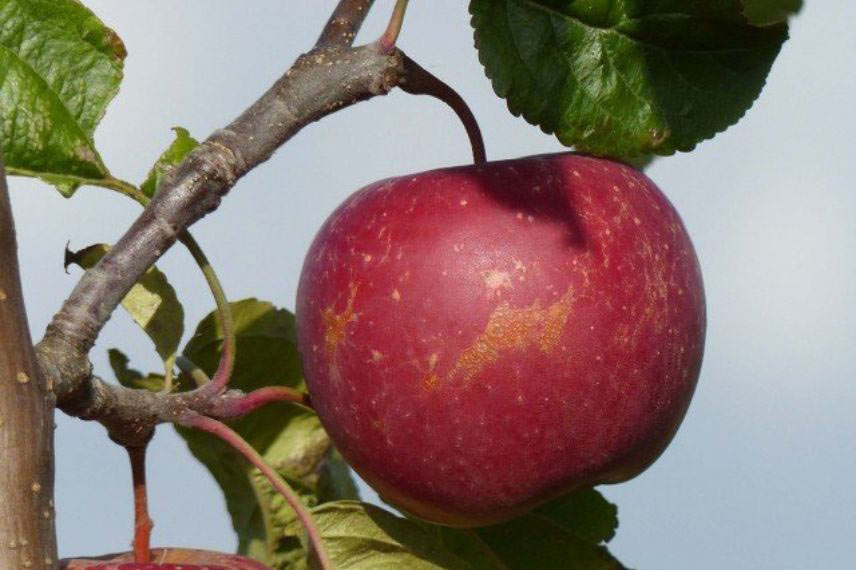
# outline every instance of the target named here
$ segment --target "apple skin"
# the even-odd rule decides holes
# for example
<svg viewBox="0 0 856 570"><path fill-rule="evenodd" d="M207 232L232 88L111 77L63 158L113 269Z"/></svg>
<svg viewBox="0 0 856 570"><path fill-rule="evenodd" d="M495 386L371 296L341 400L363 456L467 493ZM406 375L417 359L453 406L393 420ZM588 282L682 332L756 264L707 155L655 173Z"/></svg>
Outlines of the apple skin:
<svg viewBox="0 0 856 570"><path fill-rule="evenodd" d="M685 415L700 372L706 323L703 283L695 252L678 214L657 187L641 172L620 163L569 152L439 170L377 182L351 195L324 223L306 256L297 293L298 339L313 405L336 446L364 480L389 502L417 517L452 526L476 526L501 522L576 488L624 481L642 472L663 452Z"/></svg>
<svg viewBox="0 0 856 570"><path fill-rule="evenodd" d="M93 558L82 558L68 559L60 561L60 570L270 570L269 567L259 562L239 555L193 549L167 548L160 548L151 550L152 563L134 563L134 552L106 555Z"/></svg>

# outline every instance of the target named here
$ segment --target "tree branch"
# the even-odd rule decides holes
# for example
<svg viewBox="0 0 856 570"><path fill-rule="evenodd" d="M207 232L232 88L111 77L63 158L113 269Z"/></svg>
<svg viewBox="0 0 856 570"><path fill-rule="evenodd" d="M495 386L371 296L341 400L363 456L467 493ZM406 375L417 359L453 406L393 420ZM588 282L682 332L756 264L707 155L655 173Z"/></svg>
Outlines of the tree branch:
<svg viewBox="0 0 856 570"><path fill-rule="evenodd" d="M57 563L53 502L54 460L53 437L53 404L33 353L19 275L15 232L2 159L0 156L0 459L0 568L55 568Z"/></svg>
<svg viewBox="0 0 856 570"><path fill-rule="evenodd" d="M290 388L281 386L270 386L248 393L233 389L220 393L209 390L210 384L205 384L191 391L167 394L128 388L107 382L96 376L91 376L83 384L83 388L67 401L63 411L80 419L97 421L105 427L113 440L126 447L141 447L146 445L151 438L155 426L164 423L176 423L181 417L190 413L218 419L233 419L247 414L262 406L277 402L290 402L309 407L310 403L308 396Z"/></svg>
<svg viewBox="0 0 856 570"><path fill-rule="evenodd" d="M92 386L88 385L91 370L86 356L102 327L133 284L176 240L181 232L203 216L217 208L222 198L244 174L270 157L274 151L308 124L342 108L372 97L385 94L398 84L403 72L400 52L385 54L374 44L354 48L321 47L299 57L295 64L256 102L228 126L216 132L190 154L185 161L165 177L156 196L127 232L95 267L85 273L62 308L54 317L37 349L44 372L52 379L59 407L73 415L82 407L91 410Z"/></svg>
<svg viewBox="0 0 856 570"><path fill-rule="evenodd" d="M316 48L327 46L350 47L375 0L340 0L338 4L321 33L316 43Z"/></svg>

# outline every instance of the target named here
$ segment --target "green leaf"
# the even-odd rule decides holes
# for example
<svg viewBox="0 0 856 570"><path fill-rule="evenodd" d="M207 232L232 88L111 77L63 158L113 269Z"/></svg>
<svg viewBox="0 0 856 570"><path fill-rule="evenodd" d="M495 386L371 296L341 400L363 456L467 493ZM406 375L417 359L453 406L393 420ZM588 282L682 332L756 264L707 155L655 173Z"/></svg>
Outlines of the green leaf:
<svg viewBox="0 0 856 570"><path fill-rule="evenodd" d="M803 0L743 0L745 17L754 25L763 26L783 22L800 11L803 4Z"/></svg>
<svg viewBox="0 0 856 570"><path fill-rule="evenodd" d="M155 374L150 374L145 376L137 370L128 368L129 358L118 349L112 348L108 350L109 362L117 379L122 386L135 389L142 389L154 392L161 392L164 388L165 379L163 375Z"/></svg>
<svg viewBox="0 0 856 570"><path fill-rule="evenodd" d="M611 555L605 547L594 545L584 540L568 529L546 518L531 514L501 525L479 529L477 534L494 552L508 570L528 570L534 568L541 570L565 570L569 569L592 570L625 570L624 566Z"/></svg>
<svg viewBox="0 0 856 570"><path fill-rule="evenodd" d="M476 531L483 544L490 548L508 570L535 568L543 570L561 570L572 568L591 570L617 570L625 568L602 545L613 537L618 524L616 507L610 503L596 490L588 489L571 493L503 524L481 528Z"/></svg>
<svg viewBox="0 0 856 570"><path fill-rule="evenodd" d="M169 147L159 158L140 187L143 193L150 198L154 196L159 185L163 177L169 169L181 163L184 159L193 149L199 145L198 141L192 137L186 129L180 127L172 128L176 135L175 139Z"/></svg>
<svg viewBox="0 0 856 570"><path fill-rule="evenodd" d="M123 307L146 333L153 342L158 353L163 360L166 368L170 368L174 361L183 332L184 312L175 292L163 273L155 267L151 267L130 290L121 303ZM66 251L65 265L76 264L86 269L93 267L110 248L105 244L96 244L75 252Z"/></svg>
<svg viewBox="0 0 856 570"><path fill-rule="evenodd" d="M500 557L493 551L491 547L480 538L476 529L462 529L447 527L421 522L425 529L433 534L442 544L444 548L470 564L473 568L481 570L508 570L508 568Z"/></svg>
<svg viewBox="0 0 856 570"><path fill-rule="evenodd" d="M126 52L120 39L84 6L75 0L0 0L0 141L9 173L39 177L54 185L68 197L83 182L107 178L109 173L95 147L93 133L107 106L118 91Z"/></svg>
<svg viewBox="0 0 856 570"><path fill-rule="evenodd" d="M594 490L584 490L568 495L503 524L478 529L477 534L493 551L509 570L536 568L543 570L564 570L570 568L578 568L588 570L619 570L624 568L600 543L611 539L617 526L617 509Z"/></svg>
<svg viewBox="0 0 856 570"><path fill-rule="evenodd" d="M294 404L278 403L269 405L229 424L246 440L299 492L306 503L312 506L332 500L357 497L357 492L346 465L336 452L314 413ZM295 536L286 535L285 528L294 518L294 513L260 473L235 455L222 441L206 433L179 428L179 433L187 440L190 450L211 472L223 491L234 527L239 537L239 552L261 560L275 569L296 568L305 563L306 553ZM305 390L301 363L296 345L293 314L253 298L230 304L236 329L237 357L230 387L247 392L266 386L278 385ZM217 369L224 337L218 314L212 313L202 320L183 354L211 375Z"/></svg>
<svg viewBox="0 0 856 570"><path fill-rule="evenodd" d="M678 150L687 151L738 121L758 96L788 31L785 24L763 27L752 26L746 21L740 0L668 0L653 2L646 0L470 0L470 10L480 59L497 94L506 99L511 112L557 136L563 144L594 154L626 159L642 154L670 155Z"/></svg>
<svg viewBox="0 0 856 570"><path fill-rule="evenodd" d="M315 508L312 513L334 567L338 570L368 570L391 569L426 570L473 570L477 568L446 550L441 541L417 522L402 518L375 506L354 501L338 501L325 504ZM299 526L293 523L288 530L305 540Z"/></svg>
<svg viewBox="0 0 856 570"><path fill-rule="evenodd" d="M464 530L429 525L440 538L447 549L470 562L476 568L507 570L537 568L541 570L561 570L578 568L584 570L616 570L624 568L602 545L613 537L618 524L617 509L595 490L589 489L575 492L555 500L524 515L502 524L470 530Z"/></svg>
<svg viewBox="0 0 856 570"><path fill-rule="evenodd" d="M593 489L586 489L571 493L548 503L534 510L530 515L541 517L551 521L571 533L594 545L610 541L614 536L618 526L617 507L605 499L601 493Z"/></svg>

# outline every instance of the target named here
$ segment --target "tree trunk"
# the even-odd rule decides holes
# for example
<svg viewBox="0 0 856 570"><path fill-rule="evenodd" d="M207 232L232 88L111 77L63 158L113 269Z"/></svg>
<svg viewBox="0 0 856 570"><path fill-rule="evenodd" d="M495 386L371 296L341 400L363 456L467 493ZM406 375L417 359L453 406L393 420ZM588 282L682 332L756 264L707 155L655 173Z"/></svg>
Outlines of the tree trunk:
<svg viewBox="0 0 856 570"><path fill-rule="evenodd" d="M54 477L53 422L54 405L49 388L45 386L37 367L24 306L18 267L14 226L3 165L0 157L0 569L57 568L57 556L54 517L53 488Z"/></svg>

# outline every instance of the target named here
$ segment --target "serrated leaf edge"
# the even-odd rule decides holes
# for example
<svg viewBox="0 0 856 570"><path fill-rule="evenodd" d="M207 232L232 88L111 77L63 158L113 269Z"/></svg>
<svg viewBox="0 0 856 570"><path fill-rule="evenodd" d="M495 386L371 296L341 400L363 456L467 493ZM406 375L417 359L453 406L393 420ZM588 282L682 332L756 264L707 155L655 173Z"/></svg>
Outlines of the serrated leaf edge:
<svg viewBox="0 0 856 570"><path fill-rule="evenodd" d="M510 95L502 95L497 84L498 80L491 71L488 61L488 57L480 47L479 29L476 23L479 16L472 10L473 2L469 2L470 22L474 35L474 46L486 77L490 81L495 94L506 101L506 105L510 113L516 117L521 117L529 124L539 128L544 133L555 137L565 146L574 148L579 151L586 152L619 160L632 160L646 155L671 156L678 152L690 152L703 142L710 140L738 123L755 104L767 83L769 74L765 74L758 91L753 99L733 121L704 135L693 143L688 145L671 145L666 148L659 146L649 149L641 149L631 154L612 155L603 153L595 153L579 143L585 140L573 141L573 135L563 136L550 126L536 122ZM780 52L782 45L789 39L789 35L787 23L782 22L765 27L785 26L785 37L776 51L776 58ZM539 8L552 12L545 7L537 5L533 8ZM525 4L531 5L530 1Z"/></svg>

